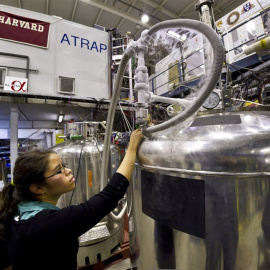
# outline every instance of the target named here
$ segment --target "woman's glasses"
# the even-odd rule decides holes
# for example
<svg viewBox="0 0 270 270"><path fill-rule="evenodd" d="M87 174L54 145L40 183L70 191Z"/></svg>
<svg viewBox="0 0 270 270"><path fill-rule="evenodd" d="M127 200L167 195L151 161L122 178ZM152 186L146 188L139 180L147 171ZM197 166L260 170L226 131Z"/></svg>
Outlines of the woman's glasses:
<svg viewBox="0 0 270 270"><path fill-rule="evenodd" d="M68 164L66 163L62 163L61 166L61 168L55 173L43 179L45 180L54 176L58 174L62 174L61 173L63 174L65 172L65 168L69 167L68 166Z"/></svg>

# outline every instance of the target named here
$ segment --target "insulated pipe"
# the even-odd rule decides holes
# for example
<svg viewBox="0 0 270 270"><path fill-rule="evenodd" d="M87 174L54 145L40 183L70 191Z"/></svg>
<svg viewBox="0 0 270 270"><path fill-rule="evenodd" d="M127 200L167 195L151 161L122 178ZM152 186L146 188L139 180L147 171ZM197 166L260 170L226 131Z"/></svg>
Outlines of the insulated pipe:
<svg viewBox="0 0 270 270"><path fill-rule="evenodd" d="M13 179L13 172L15 164L15 162L18 156L18 127L19 111L18 107L16 104L12 104L11 108L10 109L10 146L11 172L11 176Z"/></svg>
<svg viewBox="0 0 270 270"><path fill-rule="evenodd" d="M189 28L195 30L204 34L209 41L212 47L213 51L213 62L211 70L209 77L208 84L201 89L199 96L195 100L187 109L177 116L163 123L156 126L151 127L144 129L144 134L148 136L152 133L164 130L177 124L183 122L192 115L203 105L205 101L212 91L212 90L216 88L216 84L218 83L222 69L223 62L224 58L224 49L222 43L220 39L214 30L207 25L199 21L192 20L188 19L172 20L159 23L150 28L147 35L151 35L155 32L163 29L184 27Z"/></svg>
<svg viewBox="0 0 270 270"><path fill-rule="evenodd" d="M248 55L255 52L260 52L269 51L270 49L270 37L266 37L266 38L260 40L248 46L246 45L243 46L242 49L245 54Z"/></svg>
<svg viewBox="0 0 270 270"><path fill-rule="evenodd" d="M108 182L108 175L107 173L109 160L110 148L111 136L112 132L115 113L117 107L118 101L120 94L122 82L125 70L125 68L129 60L132 56L127 54L128 53L124 53L121 60L118 70L113 91L113 93L108 113L106 124L105 136L104 141L103 153L101 169L101 183L100 188L102 191L104 187ZM127 207L127 202L125 202L125 204L122 209L120 213L118 215L114 215L111 211L108 215L108 217L115 221L120 221L123 217L126 211Z"/></svg>
<svg viewBox="0 0 270 270"><path fill-rule="evenodd" d="M149 93L145 93L146 102L150 103L155 102L160 102L169 104L180 105L185 107L190 105L193 101L193 99L184 99L172 98L160 96L155 95L151 92L147 92Z"/></svg>
<svg viewBox="0 0 270 270"><path fill-rule="evenodd" d="M128 54L124 53L120 62L120 63L117 74L113 91L113 93L110 105L106 122L106 128L104 141L103 154L101 170L101 184L100 189L103 190L109 179L108 178L107 172L109 160L111 137L115 113L117 106L121 88L123 78L125 70L125 68L128 62L130 57L132 57L132 54L129 58Z"/></svg>
<svg viewBox="0 0 270 270"><path fill-rule="evenodd" d="M224 56L224 51L222 43L214 30L202 22L185 19L178 19L164 22L157 24L149 29L148 34L150 36L155 32L167 28L183 27L190 28L203 33L210 42L213 49L214 58L209 80L210 81L195 101L192 106L189 106L184 112L163 124L160 124L155 127L148 128L143 132L147 135L154 132L160 131L184 121L197 111L203 104L214 88L215 88L221 73ZM125 69L129 59L132 57L135 51L136 42L133 42L128 48L128 50L123 54L117 74L112 97L108 114L104 143L101 171L101 190L103 189L108 180L107 170L108 168L109 155L111 136L115 113L120 92ZM113 219L118 219L112 212L108 215Z"/></svg>

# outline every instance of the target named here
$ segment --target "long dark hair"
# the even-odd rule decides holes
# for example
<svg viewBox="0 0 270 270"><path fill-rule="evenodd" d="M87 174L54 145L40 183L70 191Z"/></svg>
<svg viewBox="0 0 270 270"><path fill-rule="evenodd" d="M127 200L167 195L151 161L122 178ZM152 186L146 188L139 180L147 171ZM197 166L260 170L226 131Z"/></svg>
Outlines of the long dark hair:
<svg viewBox="0 0 270 270"><path fill-rule="evenodd" d="M14 217L18 212L18 203L22 201L36 201L37 199L35 195L30 190L30 186L35 183L44 184L44 174L47 169L48 165L49 156L56 152L49 149L37 149L39 150L34 150L20 154L15 163L13 174L13 184L10 182L5 185L3 189L3 201L0 207L0 239L5 239L9 238L11 231L11 222Z"/></svg>

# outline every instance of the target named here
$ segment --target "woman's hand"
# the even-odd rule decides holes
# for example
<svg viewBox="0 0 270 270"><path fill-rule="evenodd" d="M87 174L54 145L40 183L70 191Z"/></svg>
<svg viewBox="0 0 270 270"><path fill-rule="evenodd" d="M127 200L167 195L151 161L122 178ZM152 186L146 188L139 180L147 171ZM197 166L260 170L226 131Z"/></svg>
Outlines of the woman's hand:
<svg viewBox="0 0 270 270"><path fill-rule="evenodd" d="M131 178L134 167L136 158L136 153L139 146L144 136L141 130L140 129L136 129L138 130L133 131L130 137L130 140L129 145L124 158L117 171L117 172L123 174L129 181Z"/></svg>
<svg viewBox="0 0 270 270"><path fill-rule="evenodd" d="M143 133L142 133L141 129L137 129L135 130L131 133L130 140L129 144L128 149L137 151L138 148L141 142L144 137Z"/></svg>

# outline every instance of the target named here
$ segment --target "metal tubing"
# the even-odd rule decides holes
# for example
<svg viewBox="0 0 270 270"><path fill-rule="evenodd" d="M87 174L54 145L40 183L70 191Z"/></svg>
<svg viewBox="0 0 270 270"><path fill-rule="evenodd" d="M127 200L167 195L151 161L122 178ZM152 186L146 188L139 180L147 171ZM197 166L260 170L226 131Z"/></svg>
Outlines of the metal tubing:
<svg viewBox="0 0 270 270"><path fill-rule="evenodd" d="M18 154L18 124L19 112L18 108L16 104L14 104L11 106L10 113L10 147L11 165L11 178L13 175L13 171L15 163L16 158L17 160Z"/></svg>
<svg viewBox="0 0 270 270"><path fill-rule="evenodd" d="M144 131L145 135L148 135L152 133L164 130L179 123L184 122L188 118L194 114L203 104L212 91L216 86L219 80L222 69L223 62L224 58L224 49L221 41L215 31L207 25L199 21L192 20L186 19L181 20L173 20L167 21L157 24L149 29L148 35L152 35L156 31L168 28L184 27L193 29L200 32L204 34L209 41L213 49L213 63L209 77L208 84L200 91L200 95L196 99L187 109L177 116L159 125L147 128Z"/></svg>

